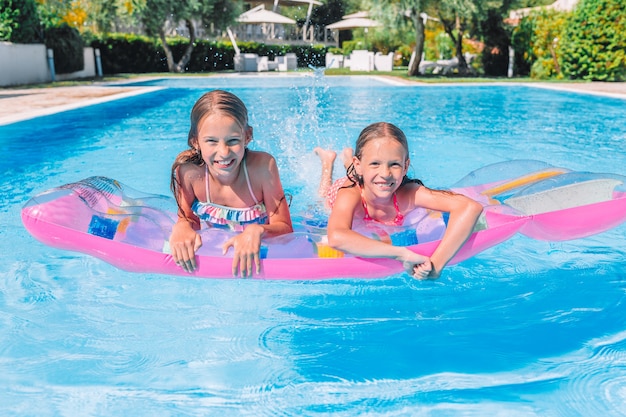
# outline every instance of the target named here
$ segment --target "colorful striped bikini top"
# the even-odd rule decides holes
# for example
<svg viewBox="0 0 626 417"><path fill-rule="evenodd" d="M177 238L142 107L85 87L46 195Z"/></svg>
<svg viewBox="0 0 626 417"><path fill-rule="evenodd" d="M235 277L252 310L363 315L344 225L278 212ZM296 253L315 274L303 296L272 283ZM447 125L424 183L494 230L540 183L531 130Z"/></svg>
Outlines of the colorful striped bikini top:
<svg viewBox="0 0 626 417"><path fill-rule="evenodd" d="M206 221L210 226L227 228L234 231L242 231L245 225L252 224L267 224L268 217L267 210L263 202L259 202L254 195L249 178L245 159L242 161L244 173L250 194L256 205L245 208L235 208L212 203L210 198L209 185L209 175L208 168L205 164L205 185L207 202L202 202L196 199L192 206L192 210L198 217L202 221Z"/></svg>

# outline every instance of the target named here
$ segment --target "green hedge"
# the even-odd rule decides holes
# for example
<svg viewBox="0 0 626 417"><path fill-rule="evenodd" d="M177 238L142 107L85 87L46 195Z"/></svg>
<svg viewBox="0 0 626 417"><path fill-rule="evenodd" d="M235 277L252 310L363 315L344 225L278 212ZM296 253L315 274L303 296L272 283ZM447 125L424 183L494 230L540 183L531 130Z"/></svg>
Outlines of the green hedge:
<svg viewBox="0 0 626 417"><path fill-rule="evenodd" d="M159 40L141 36L122 34L110 34L112 35L94 37L90 42L91 47L100 48L103 70L103 74L165 72L169 71L164 51ZM230 42L200 40L195 43L190 60L185 70L189 72L208 72L234 70L234 48ZM289 53L296 53L299 67L307 67L311 65L315 67L324 66L327 48L323 46L297 45L270 45L253 42L239 42L238 45L242 53L255 53L261 56L267 56L271 59ZM188 44L187 39L181 38L168 39L168 43L176 60L180 59Z"/></svg>
<svg viewBox="0 0 626 417"><path fill-rule="evenodd" d="M565 76L574 79L609 81L621 81L626 80L626 8L623 0L581 0L568 23L561 45L562 70Z"/></svg>
<svg viewBox="0 0 626 417"><path fill-rule="evenodd" d="M524 18L518 27L513 31L512 42L516 52L516 74L521 75L530 75L534 78L563 78L608 81L626 81L626 10L623 0L580 0L573 12L561 12L550 10L535 12Z"/></svg>
<svg viewBox="0 0 626 417"><path fill-rule="evenodd" d="M82 38L77 29L73 28L66 24L60 26L50 27L45 30L45 43L46 47L54 51L54 60L56 72L60 74L76 72L84 69L84 43Z"/></svg>
<svg viewBox="0 0 626 417"><path fill-rule="evenodd" d="M104 38L96 38L90 42L90 46L100 49L103 74L134 73L138 73L159 72L167 69L167 65L161 65L160 46L155 42L149 38L135 35L111 35Z"/></svg>

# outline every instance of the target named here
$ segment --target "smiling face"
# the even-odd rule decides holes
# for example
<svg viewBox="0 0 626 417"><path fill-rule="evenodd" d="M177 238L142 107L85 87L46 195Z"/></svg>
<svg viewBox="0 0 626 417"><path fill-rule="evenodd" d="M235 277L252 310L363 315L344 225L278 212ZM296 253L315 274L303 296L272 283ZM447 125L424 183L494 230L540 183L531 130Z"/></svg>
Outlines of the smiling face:
<svg viewBox="0 0 626 417"><path fill-rule="evenodd" d="M389 137L382 137L369 140L362 148L360 158L354 157L353 163L357 174L361 176L363 180L363 187L366 198L371 199L387 199L392 197L394 192L398 189L401 184L403 179L406 174L410 163L404 147L396 139Z"/></svg>
<svg viewBox="0 0 626 417"><path fill-rule="evenodd" d="M207 166L212 176L225 179L238 175L239 166L244 157L246 145L250 142L251 138L250 132L245 129L232 117L221 113L215 113L207 116L198 123L197 137L194 145L199 149L203 159Z"/></svg>

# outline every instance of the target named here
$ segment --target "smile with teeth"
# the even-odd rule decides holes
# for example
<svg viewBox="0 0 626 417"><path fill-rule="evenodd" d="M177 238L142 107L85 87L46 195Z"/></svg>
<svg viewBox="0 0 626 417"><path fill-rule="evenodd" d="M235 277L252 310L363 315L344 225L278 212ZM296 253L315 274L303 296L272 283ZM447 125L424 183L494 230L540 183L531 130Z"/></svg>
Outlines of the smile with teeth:
<svg viewBox="0 0 626 417"><path fill-rule="evenodd" d="M394 183L395 182L375 182L377 183L373 183L380 188L389 188L393 187Z"/></svg>
<svg viewBox="0 0 626 417"><path fill-rule="evenodd" d="M227 160L216 160L215 159L214 164L219 166L222 167L227 167L231 165L235 162L235 159L231 159Z"/></svg>

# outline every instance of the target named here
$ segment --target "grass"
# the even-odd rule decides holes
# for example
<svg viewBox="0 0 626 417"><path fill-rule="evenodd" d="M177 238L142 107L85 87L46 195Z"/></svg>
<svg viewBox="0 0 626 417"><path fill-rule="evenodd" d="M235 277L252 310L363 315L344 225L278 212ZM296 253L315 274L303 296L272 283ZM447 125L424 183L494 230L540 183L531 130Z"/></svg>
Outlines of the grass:
<svg viewBox="0 0 626 417"><path fill-rule="evenodd" d="M389 76L412 82L431 84L460 83L522 82L525 83L540 82L557 83L587 83L590 81L578 80L545 80L533 79L529 77L496 77L476 76L472 77L455 75L442 75L428 74L415 77L411 77L407 75L408 67L399 67L390 72L376 71L369 72L361 71L352 71L348 68L331 68L324 71L325 76L344 76L348 75L353 76L368 75ZM5 89L23 89L97 85L143 77L175 77L198 76L217 76L227 73L232 75L235 71L223 71L225 72L181 73L170 73L166 72L133 74L122 74L110 75L100 78L86 78L68 81L59 81L44 83L2 87ZM299 68L298 71L312 71L305 68Z"/></svg>
<svg viewBox="0 0 626 417"><path fill-rule="evenodd" d="M428 74L417 76L408 76L408 67L398 67L390 72L372 71L374 72L356 71L352 71L348 68L333 68L325 70L324 74L328 76L343 75L381 75L394 77L409 81L430 84L455 83L487 83L496 82L500 83L504 82L529 83L535 82L564 83L586 83L589 81L581 80L573 80L535 79L528 77L514 77L510 78L506 77L468 76L463 76L455 74L448 75Z"/></svg>

